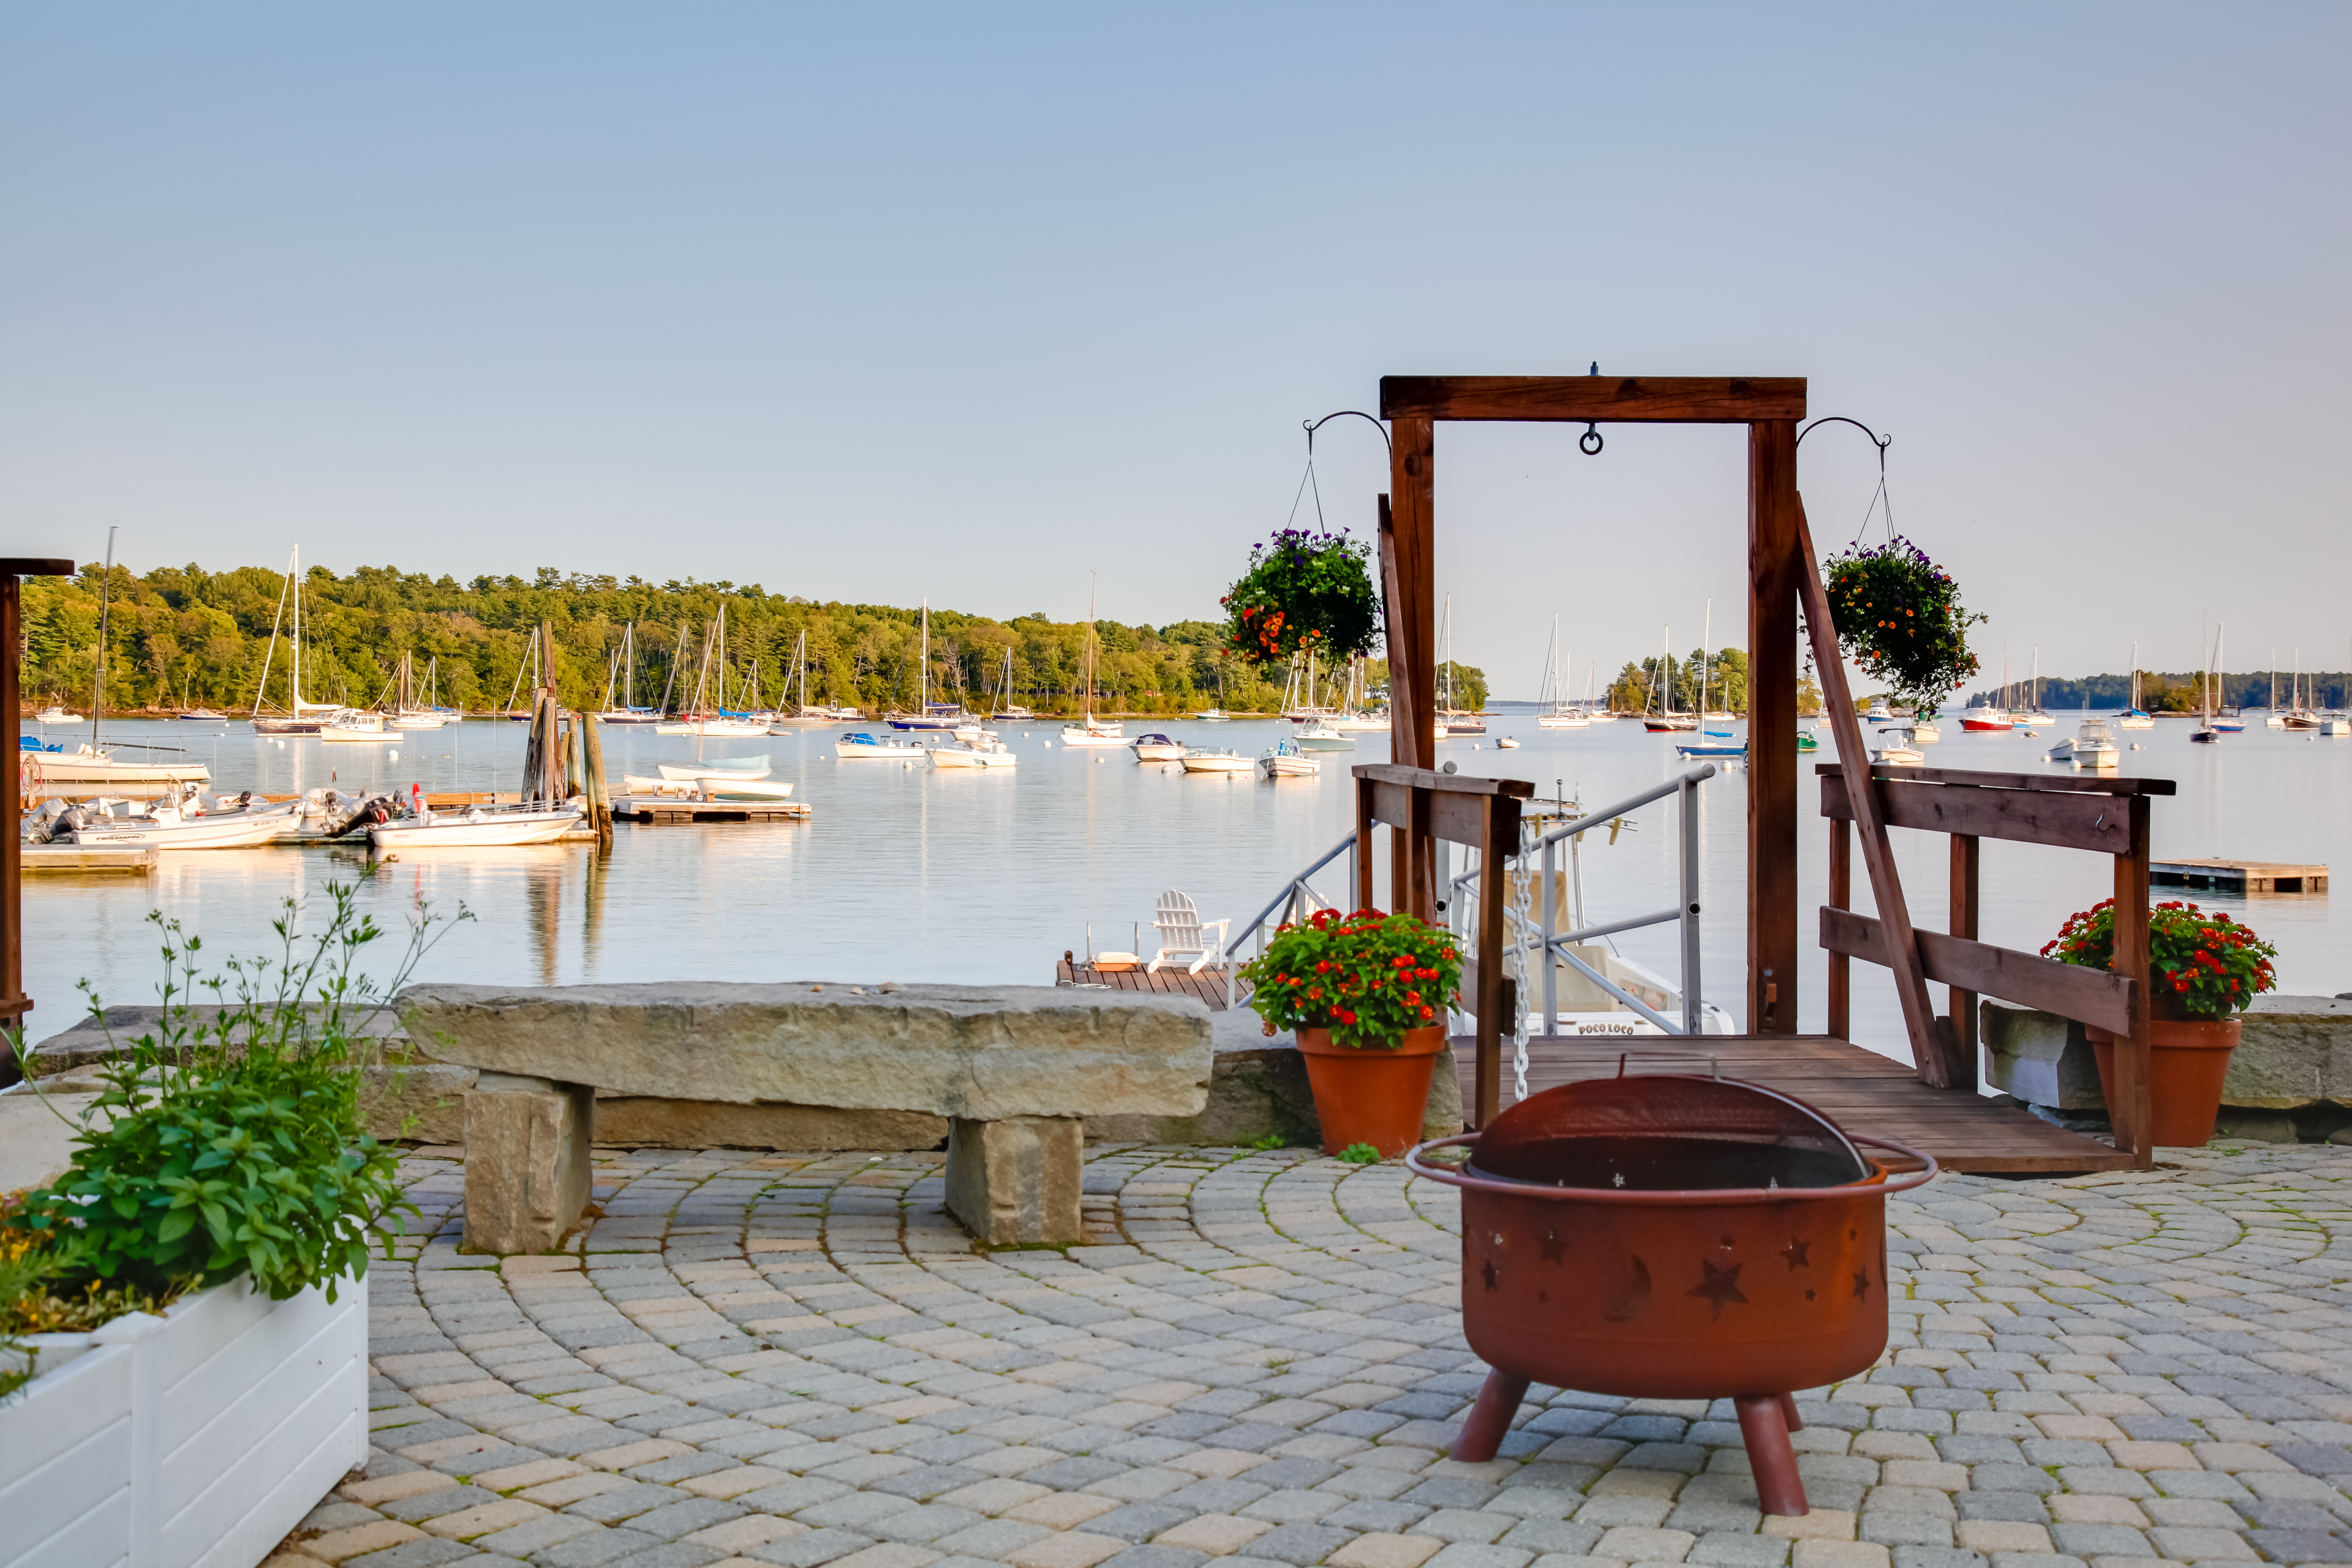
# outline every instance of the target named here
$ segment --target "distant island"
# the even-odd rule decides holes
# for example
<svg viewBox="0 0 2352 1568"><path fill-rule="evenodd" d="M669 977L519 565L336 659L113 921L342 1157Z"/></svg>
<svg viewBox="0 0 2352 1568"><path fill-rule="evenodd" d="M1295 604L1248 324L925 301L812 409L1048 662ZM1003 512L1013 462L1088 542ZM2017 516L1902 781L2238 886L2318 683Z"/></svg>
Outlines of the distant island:
<svg viewBox="0 0 2352 1568"><path fill-rule="evenodd" d="M555 630L558 697L569 708L595 710L630 696L638 706L692 704L701 683L705 707L770 708L801 700L795 650L803 650L807 700L880 710L916 702L920 638L916 607L814 601L729 583L656 582L539 570L534 579L484 576L470 580L364 566L345 576L313 565L301 579L303 699L367 708L385 700L405 654L421 700L429 670L438 705L471 711L504 710L529 662L528 633L544 620ZM209 572L194 564L136 574L119 565L112 575L104 708L111 713L167 712L191 707L250 712L258 696L282 710L291 695L287 574L266 566ZM1238 712L1279 707L1286 689L1224 649L1220 622L1192 619L1157 627L1098 621L1097 710L1150 716L1219 707ZM1012 701L1049 712L1078 709L1088 625L1029 614L1001 620L935 606L929 612L929 686L934 700L959 700L983 713L1001 698L1010 650ZM22 687L28 701L87 708L94 670L104 569L92 564L72 579L26 578L23 593L27 653ZM1486 700L1484 672L1455 664L1457 700L1475 709ZM1367 688L1385 692L1386 661L1369 662ZM723 605L725 642L704 654Z"/></svg>

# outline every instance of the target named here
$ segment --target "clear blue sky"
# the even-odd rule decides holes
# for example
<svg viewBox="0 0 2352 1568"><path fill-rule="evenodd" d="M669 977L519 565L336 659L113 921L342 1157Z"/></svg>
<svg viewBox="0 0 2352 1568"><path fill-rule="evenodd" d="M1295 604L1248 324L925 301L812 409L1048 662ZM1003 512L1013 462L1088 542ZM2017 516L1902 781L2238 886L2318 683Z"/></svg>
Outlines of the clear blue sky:
<svg viewBox="0 0 2352 1568"><path fill-rule="evenodd" d="M763 583L771 591L1076 616L1098 567L1105 616L1153 622L1209 614L1250 542L1283 521L1301 470L1301 418L1372 403L1383 372L1807 374L1815 413L1850 413L1891 432L1895 516L1994 617L1979 646L2058 672L2193 664L2200 614L2229 617L2233 668L2301 643L2306 662L2343 668L2352 631L2347 216L2352 9L2343 5L644 5L58 6L0 8L0 548L89 556L118 522L130 563L374 563L466 575L559 568ZM1454 595L1457 654L1530 696L1554 612L1577 663L1694 644L1710 595L1717 644L1744 641L1741 447L1736 432L1623 428L1591 460L1565 429L1444 428L1439 441L1440 586ZM1858 524L1874 478L1865 444L1830 430L1806 443L1802 484L1824 547ZM1384 472L1369 426L1331 427L1319 473L1329 516L1365 528Z"/></svg>

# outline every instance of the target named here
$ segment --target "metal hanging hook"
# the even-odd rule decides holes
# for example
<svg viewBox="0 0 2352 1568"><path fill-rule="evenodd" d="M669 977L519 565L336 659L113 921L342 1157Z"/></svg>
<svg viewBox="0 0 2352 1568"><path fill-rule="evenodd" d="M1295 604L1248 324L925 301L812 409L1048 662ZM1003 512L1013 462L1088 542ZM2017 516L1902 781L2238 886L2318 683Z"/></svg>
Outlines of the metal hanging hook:
<svg viewBox="0 0 2352 1568"><path fill-rule="evenodd" d="M1351 416L1366 419L1381 434L1385 447L1391 445L1388 429L1376 416L1359 410L1340 410L1317 420L1301 421L1307 434L1308 453L1311 459L1314 435L1323 425L1340 417Z"/></svg>
<svg viewBox="0 0 2352 1568"><path fill-rule="evenodd" d="M1605 444L1604 439L1598 431L1596 424L1589 423L1587 431L1579 439L1578 444L1580 450L1587 456L1600 455Z"/></svg>

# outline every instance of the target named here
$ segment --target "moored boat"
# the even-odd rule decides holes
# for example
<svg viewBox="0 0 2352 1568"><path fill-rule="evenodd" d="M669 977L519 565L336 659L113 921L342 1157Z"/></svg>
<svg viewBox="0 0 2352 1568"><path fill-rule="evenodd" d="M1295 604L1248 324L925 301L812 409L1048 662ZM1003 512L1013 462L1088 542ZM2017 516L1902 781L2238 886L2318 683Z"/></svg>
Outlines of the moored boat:
<svg viewBox="0 0 2352 1568"><path fill-rule="evenodd" d="M1268 779L1318 775L1322 760L1305 752L1289 741L1279 741L1258 759L1258 768Z"/></svg>
<svg viewBox="0 0 2352 1568"><path fill-rule="evenodd" d="M844 760L921 760L926 749L919 743L892 737L878 738L866 731L851 731L836 737L835 747L837 758Z"/></svg>
<svg viewBox="0 0 2352 1568"><path fill-rule="evenodd" d="M1150 732L1137 738L1131 745L1138 762L1165 762L1181 760L1187 749L1184 745L1163 733Z"/></svg>
<svg viewBox="0 0 2352 1568"><path fill-rule="evenodd" d="M1180 760L1183 769L1187 773L1226 774L1254 772L1256 765L1253 760L1228 750L1187 750Z"/></svg>
<svg viewBox="0 0 2352 1568"><path fill-rule="evenodd" d="M374 850L394 849L507 847L552 842L581 825L585 818L574 802L552 808L533 803L512 805L471 805L461 811L424 813L373 824L366 833Z"/></svg>
<svg viewBox="0 0 2352 1568"><path fill-rule="evenodd" d="M981 741L968 743L932 745L925 752L933 770L950 769L985 770L1012 768L1017 765L1017 754L998 741Z"/></svg>
<svg viewBox="0 0 2352 1568"><path fill-rule="evenodd" d="M1301 748L1318 751L1354 751L1356 742L1326 721L1306 725L1296 732L1294 739Z"/></svg>
<svg viewBox="0 0 2352 1568"><path fill-rule="evenodd" d="M771 771L771 759L767 753L727 759L701 759L682 763L658 763L656 766L664 780L690 783L705 775L717 774L755 780L765 779Z"/></svg>

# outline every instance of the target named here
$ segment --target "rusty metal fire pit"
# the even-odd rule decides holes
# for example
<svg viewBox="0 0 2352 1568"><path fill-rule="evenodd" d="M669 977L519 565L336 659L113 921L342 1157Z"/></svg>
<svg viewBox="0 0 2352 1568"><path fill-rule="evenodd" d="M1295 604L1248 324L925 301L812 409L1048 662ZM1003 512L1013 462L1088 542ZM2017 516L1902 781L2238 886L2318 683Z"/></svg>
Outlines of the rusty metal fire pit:
<svg viewBox="0 0 2352 1568"><path fill-rule="evenodd" d="M1885 1198L1929 1181L1937 1168L1930 1156L1886 1140L1847 1137L1823 1114L1786 1095L1744 1081L1662 1073L1588 1080L1549 1089L1504 1111L1482 1132L1423 1143L1406 1156L1415 1173L1463 1189L1463 1310L1465 1339L1492 1369L1453 1451L1457 1459L1492 1458L1530 1384L1644 1398L1733 1398L1764 1510L1778 1515L1808 1511L1789 1433L1799 1426L1790 1392L1849 1378L1871 1367L1887 1343ZM1895 1174L1856 1151L1857 1142L1906 1156L1922 1168ZM1470 1146L1471 1163L1458 1170L1427 1162L1431 1150Z"/></svg>

